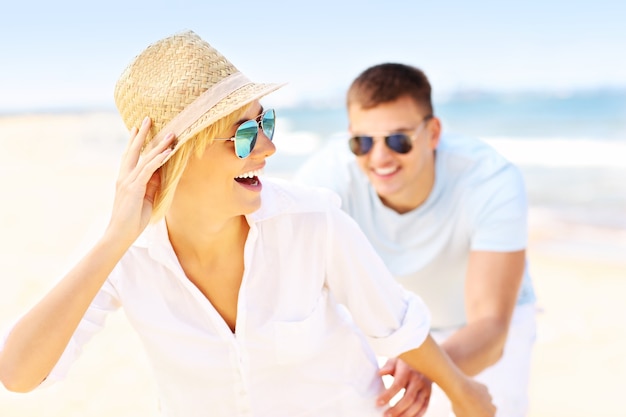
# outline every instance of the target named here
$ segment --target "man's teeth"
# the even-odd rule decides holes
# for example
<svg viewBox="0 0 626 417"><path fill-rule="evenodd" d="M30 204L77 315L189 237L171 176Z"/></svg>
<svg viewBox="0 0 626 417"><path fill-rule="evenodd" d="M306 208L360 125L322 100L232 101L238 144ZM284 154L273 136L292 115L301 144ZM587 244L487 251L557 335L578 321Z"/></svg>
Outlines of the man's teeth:
<svg viewBox="0 0 626 417"><path fill-rule="evenodd" d="M381 175L388 175L396 171L398 169L395 167L389 167L387 168L378 168L374 170L376 174Z"/></svg>
<svg viewBox="0 0 626 417"><path fill-rule="evenodd" d="M262 168L258 170L250 171L236 177L237 178L252 178L258 176L260 176L263 172Z"/></svg>

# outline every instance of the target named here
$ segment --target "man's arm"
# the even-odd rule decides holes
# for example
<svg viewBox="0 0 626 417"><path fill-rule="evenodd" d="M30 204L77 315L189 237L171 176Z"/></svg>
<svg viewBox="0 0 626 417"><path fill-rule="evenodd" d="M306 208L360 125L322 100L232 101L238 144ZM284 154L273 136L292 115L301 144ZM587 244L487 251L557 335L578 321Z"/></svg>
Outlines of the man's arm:
<svg viewBox="0 0 626 417"><path fill-rule="evenodd" d="M525 250L512 252L471 251L469 258L465 292L467 324L449 337L441 346L455 365L467 375L474 376L499 360L502 355L513 311L515 307L525 268ZM404 415L422 415L428 402L430 391L430 385L424 383L419 374L405 365L394 360L383 368L383 374L390 374L394 376L394 383L379 396L379 404L386 404L404 387L407 391L403 397L390 411L389 416Z"/></svg>
<svg viewBox="0 0 626 417"><path fill-rule="evenodd" d="M449 337L441 346L460 369L472 377L499 360L502 355L511 319L521 284L525 266L525 250L512 252L472 251L469 258L466 280L465 295L467 324Z"/></svg>
<svg viewBox="0 0 626 417"><path fill-rule="evenodd" d="M495 415L496 408L492 403L492 399L485 386L468 377L455 366L450 359L429 335L420 347L401 354L399 358L432 381L438 384L450 399L454 413L458 417L468 417L491 416Z"/></svg>

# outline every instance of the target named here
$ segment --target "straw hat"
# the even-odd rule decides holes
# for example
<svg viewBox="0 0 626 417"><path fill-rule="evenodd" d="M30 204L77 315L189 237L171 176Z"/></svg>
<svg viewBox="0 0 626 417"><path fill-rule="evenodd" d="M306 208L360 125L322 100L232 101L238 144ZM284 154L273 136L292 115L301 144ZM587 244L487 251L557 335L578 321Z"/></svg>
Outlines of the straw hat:
<svg viewBox="0 0 626 417"><path fill-rule="evenodd" d="M255 84L246 77L218 51L192 31L185 31L155 42L138 55L123 72L115 86L114 97L116 105L127 128L139 127L147 115L153 120L149 137L156 143L168 133L173 132L178 140L174 152L186 141L203 129L221 118L283 86L285 84Z"/></svg>

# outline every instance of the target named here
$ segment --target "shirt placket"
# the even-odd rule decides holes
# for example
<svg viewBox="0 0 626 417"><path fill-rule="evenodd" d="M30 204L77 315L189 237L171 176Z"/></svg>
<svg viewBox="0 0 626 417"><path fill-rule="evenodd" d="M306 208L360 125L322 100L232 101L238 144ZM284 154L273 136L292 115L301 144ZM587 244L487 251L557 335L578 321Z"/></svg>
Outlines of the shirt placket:
<svg viewBox="0 0 626 417"><path fill-rule="evenodd" d="M210 302L187 278L175 257L173 250L168 247L153 248L152 257L158 262L163 264L174 273L193 296L206 316L214 330L225 340L230 344L229 354L230 368L236 381L233 385L233 396L236 400L236 417L253 417L250 394L249 367L249 359L245 344L246 309L245 305L246 295L246 283L250 268L254 245L258 235L258 228L252 222L244 250L244 270L238 300L236 327L234 334L224 320Z"/></svg>
<svg viewBox="0 0 626 417"><path fill-rule="evenodd" d="M237 382L234 387L234 392L237 399L237 415L241 417L249 417L253 416L250 394L249 363L249 353L246 347L246 326L247 322L246 293L247 283L254 250L254 246L258 236L258 229L254 223L250 223L250 228L244 249L244 272L238 298L236 329L232 339L233 346L231 358L232 368L237 370Z"/></svg>
<svg viewBox="0 0 626 417"><path fill-rule="evenodd" d="M232 368L236 370L236 381L233 387L234 395L236 399L236 403L237 411L236 415L240 417L250 417L253 415L251 405L251 399L249 393L249 385L248 376L247 355L236 336L233 339L233 348L231 351L231 362Z"/></svg>

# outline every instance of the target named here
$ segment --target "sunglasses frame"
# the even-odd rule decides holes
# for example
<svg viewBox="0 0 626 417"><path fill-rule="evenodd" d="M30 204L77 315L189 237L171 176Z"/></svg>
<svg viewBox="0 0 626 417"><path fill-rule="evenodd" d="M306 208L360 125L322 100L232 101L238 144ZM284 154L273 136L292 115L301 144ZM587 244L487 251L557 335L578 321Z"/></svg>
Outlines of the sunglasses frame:
<svg viewBox="0 0 626 417"><path fill-rule="evenodd" d="M426 122L434 117L431 113L425 116L417 127L413 131L411 134L400 132L396 132L385 135L354 135L349 138L349 146L352 153L357 156L363 156L368 154L373 149L376 138L382 138L387 148L396 153L401 154L408 154L413 148L413 143L421 132ZM407 138L406 143L407 147L405 151L401 151L393 147L390 143L390 138L399 135ZM370 141L369 147L366 151L357 153L354 149L361 149L360 145L353 146L353 143L358 142L365 138Z"/></svg>
<svg viewBox="0 0 626 417"><path fill-rule="evenodd" d="M270 108L265 110L255 118L247 120L240 124L235 132L234 136L229 138L215 138L212 140L231 141L235 143L234 149L237 156L241 159L245 159L251 154L255 147L259 131L260 128L266 137L272 142L275 129L276 114L274 109ZM251 139L242 137L242 132L251 128L252 127L256 128ZM272 120L273 124L271 127L271 131L266 131L265 123L269 120ZM268 114L274 115L271 118L265 119ZM247 153L241 150L246 149ZM250 126L252 122L254 126Z"/></svg>

